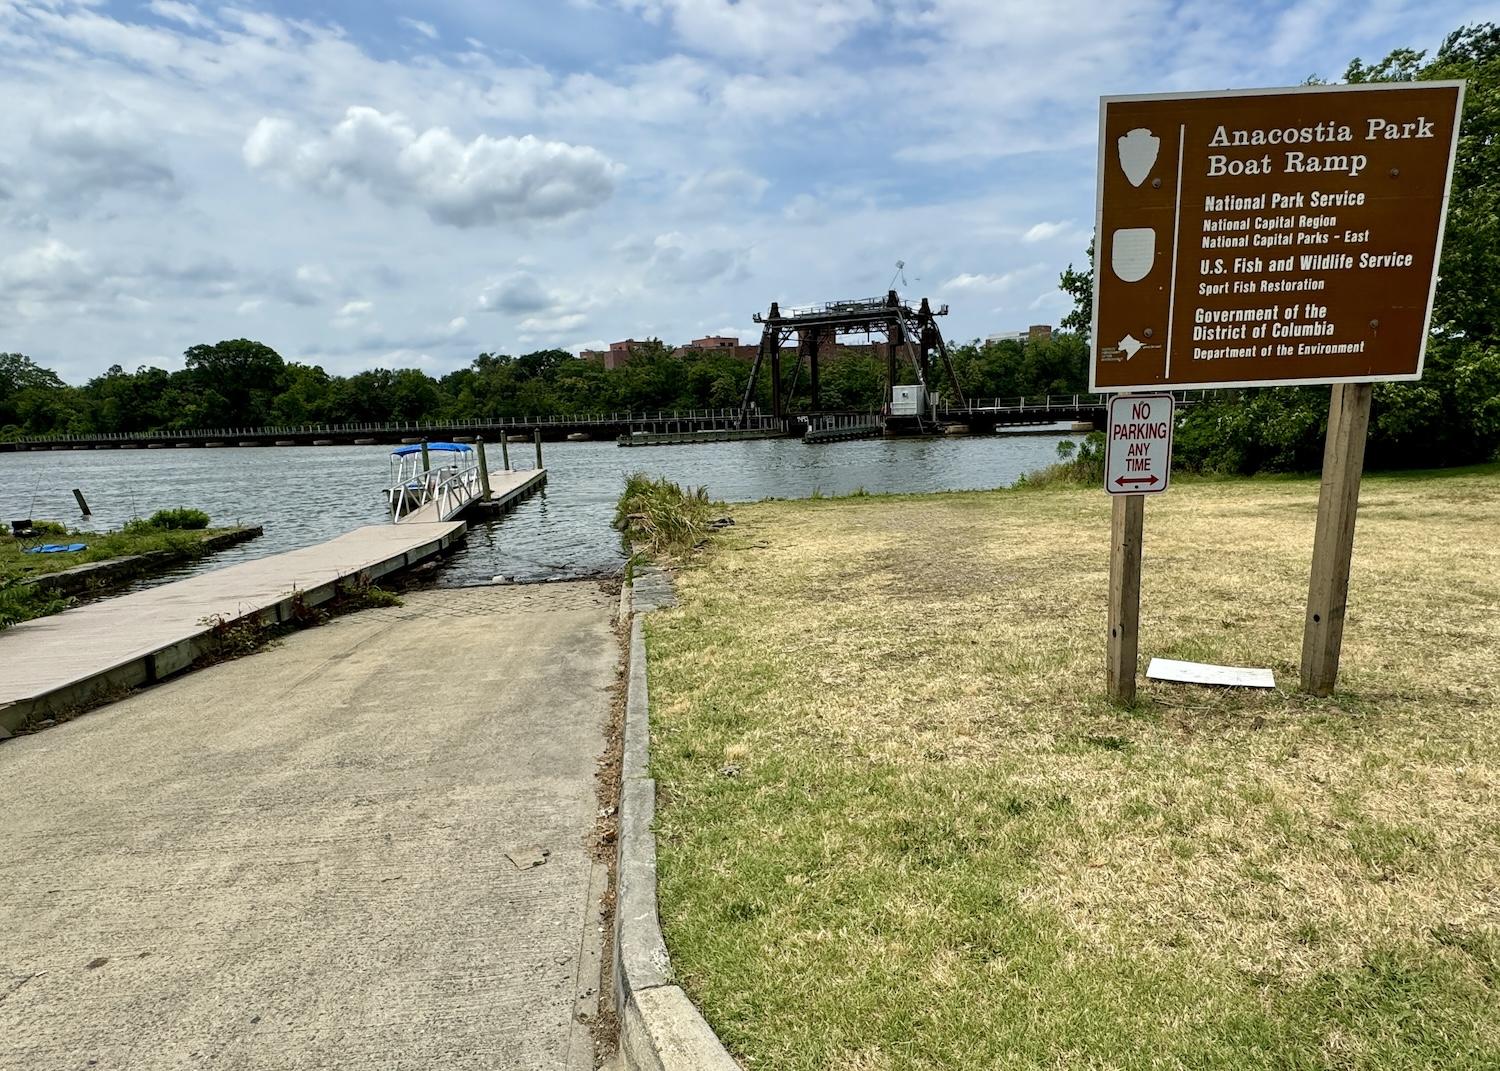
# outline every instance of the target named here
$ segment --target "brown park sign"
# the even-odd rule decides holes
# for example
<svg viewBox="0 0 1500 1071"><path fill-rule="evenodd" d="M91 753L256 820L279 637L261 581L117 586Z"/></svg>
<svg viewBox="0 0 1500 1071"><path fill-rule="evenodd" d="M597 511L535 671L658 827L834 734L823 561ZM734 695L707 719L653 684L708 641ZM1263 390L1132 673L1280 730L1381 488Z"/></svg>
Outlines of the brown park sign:
<svg viewBox="0 0 1500 1071"><path fill-rule="evenodd" d="M1421 375L1462 101L1461 81L1102 98L1091 388L1098 391L1418 379Z"/></svg>

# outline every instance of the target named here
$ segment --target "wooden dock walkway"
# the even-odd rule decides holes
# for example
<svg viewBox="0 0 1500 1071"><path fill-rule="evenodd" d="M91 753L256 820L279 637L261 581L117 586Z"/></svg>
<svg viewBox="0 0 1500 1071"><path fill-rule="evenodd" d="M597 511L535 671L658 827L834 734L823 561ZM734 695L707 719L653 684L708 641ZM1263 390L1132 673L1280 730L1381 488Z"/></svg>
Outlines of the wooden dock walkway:
<svg viewBox="0 0 1500 1071"><path fill-rule="evenodd" d="M242 563L175 582L16 625L0 634L0 732L7 732L48 712L85 704L112 691L157 681L188 667L209 647L214 626L247 618L275 622L288 621L299 606L314 606L334 596L339 582L358 575L373 579L435 557L464 536L466 525L462 521L368 525L322 544Z"/></svg>
<svg viewBox="0 0 1500 1071"><path fill-rule="evenodd" d="M530 470L501 470L489 474L490 493L487 499L479 488L477 473L473 478L471 487L468 481L449 480L450 492L435 497L410 513L397 518L397 524L428 523L453 519L462 515L472 507L505 508L527 496L546 482L547 471L544 467Z"/></svg>

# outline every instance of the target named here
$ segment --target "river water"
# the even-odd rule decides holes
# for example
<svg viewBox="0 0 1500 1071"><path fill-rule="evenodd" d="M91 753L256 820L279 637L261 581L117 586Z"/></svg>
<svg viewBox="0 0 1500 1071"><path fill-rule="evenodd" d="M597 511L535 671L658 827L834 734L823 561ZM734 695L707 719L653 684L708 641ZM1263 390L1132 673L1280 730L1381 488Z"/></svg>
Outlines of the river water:
<svg viewBox="0 0 1500 1071"><path fill-rule="evenodd" d="M1000 434L987 436L876 440L809 446L793 439L619 449L613 442L544 444L548 487L496 521L472 524L466 545L441 568L439 583L468 585L502 577L522 581L574 578L618 570L625 561L620 538L610 525L625 475L636 470L707 489L713 498L730 502L845 494L862 488L873 493L987 489L1005 486L1056 459L1056 445L1066 434ZM388 522L382 492L388 481L388 446L67 451L0 453L0 522L16 518L55 519L86 530L106 530L159 509L183 506L205 510L216 524L263 524L265 536L183 568L175 577L326 540L362 525ZM92 520L81 521L71 490L81 488L93 511ZM534 462L533 446L516 444L512 458L519 468ZM498 445L487 448L491 465L500 466Z"/></svg>

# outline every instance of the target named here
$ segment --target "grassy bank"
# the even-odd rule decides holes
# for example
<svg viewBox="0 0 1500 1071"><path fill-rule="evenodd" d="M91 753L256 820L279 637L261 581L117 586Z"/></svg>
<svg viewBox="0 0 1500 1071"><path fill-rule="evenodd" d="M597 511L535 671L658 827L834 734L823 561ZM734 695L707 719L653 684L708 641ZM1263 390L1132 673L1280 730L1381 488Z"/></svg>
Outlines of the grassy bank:
<svg viewBox="0 0 1500 1071"><path fill-rule="evenodd" d="M178 528L161 526L177 522L176 511L167 511L161 523L133 522L120 530L101 533L68 530L65 526L44 523L37 536L21 542L7 532L0 533L0 628L65 609L71 600L34 588L29 581L86 564L106 562L133 556L151 556L166 565L210 554L209 542L232 529L226 528ZM61 544L83 543L85 550L62 553L26 553L26 548L40 543ZM199 514L205 525L207 517Z"/></svg>
<svg viewBox="0 0 1500 1071"><path fill-rule="evenodd" d="M680 579L681 606L648 619L662 913L673 964L719 1034L750 1068L1484 1068L1500 1059L1500 468L1367 479L1362 500L1340 693L1320 702L1294 693L1317 489L1315 480L1185 481L1146 509L1142 666L1150 655L1273 667L1282 689L1264 694L1143 683L1140 705L1124 712L1102 701L1109 502L1093 488L764 504L735 509L736 524Z"/></svg>

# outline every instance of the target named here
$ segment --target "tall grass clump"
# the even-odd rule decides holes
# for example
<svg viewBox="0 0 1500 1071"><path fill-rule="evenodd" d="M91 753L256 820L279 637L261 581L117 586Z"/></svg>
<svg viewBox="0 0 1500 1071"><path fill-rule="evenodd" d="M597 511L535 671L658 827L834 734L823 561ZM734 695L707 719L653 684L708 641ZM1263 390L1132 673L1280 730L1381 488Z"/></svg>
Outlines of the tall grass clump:
<svg viewBox="0 0 1500 1071"><path fill-rule="evenodd" d="M710 534L717 506L709 499L706 487L688 489L665 479L653 479L642 472L627 476L624 491L618 502L614 525L645 547L653 557L675 559L684 558Z"/></svg>
<svg viewBox="0 0 1500 1071"><path fill-rule="evenodd" d="M0 632L20 622L62 611L66 608L70 600L41 593L30 585L10 578L0 577Z"/></svg>
<svg viewBox="0 0 1500 1071"><path fill-rule="evenodd" d="M1105 454L1104 433L1096 431L1088 434L1079 444L1066 439L1057 444L1058 461L1036 472L1023 475L1017 483L1017 487L1040 488L1062 485L1071 486L1087 486L1102 485L1104 478Z"/></svg>
<svg viewBox="0 0 1500 1071"><path fill-rule="evenodd" d="M160 531L201 530L207 528L210 522L209 514L193 508L160 509L144 520L135 520L127 523L123 530L128 532L135 531L155 530Z"/></svg>

